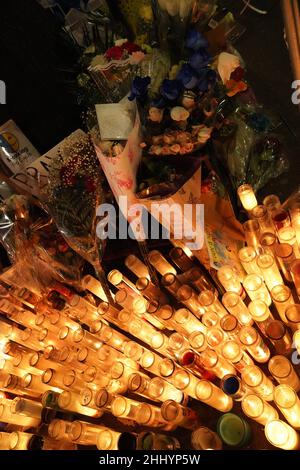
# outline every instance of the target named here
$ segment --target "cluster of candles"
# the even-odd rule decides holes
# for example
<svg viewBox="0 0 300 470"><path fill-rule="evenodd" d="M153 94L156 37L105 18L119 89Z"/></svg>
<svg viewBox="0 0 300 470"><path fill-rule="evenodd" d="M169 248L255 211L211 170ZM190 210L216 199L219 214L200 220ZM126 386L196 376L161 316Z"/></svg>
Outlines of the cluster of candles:
<svg viewBox="0 0 300 470"><path fill-rule="evenodd" d="M134 255L129 255L124 262L130 279L115 268L108 275L115 304L109 304L100 283L90 275L84 276L81 283L82 295L61 284L53 285L42 295L0 278L0 424L0 449L75 449L81 446L95 446L101 450L134 449L172 450L181 447L175 433L163 433L183 427L191 432L191 446L196 449L221 449L223 444L234 447L246 447L251 438L251 419L263 426L266 438L272 445L284 449L300 449L300 402L297 394L300 389L300 380L290 358L300 351L300 307L297 303L300 292L300 261L299 256L300 208L294 206L290 212L283 211L277 196L268 196L260 206L251 187L244 185L238 191L240 199L250 218L244 225L247 245L239 251L240 269L227 265L217 270L215 283L182 247L173 247L167 259L157 250L149 252L149 261L159 277L159 285L153 284L147 267ZM219 412L216 429L209 429L201 417L201 402ZM231 412L235 402L240 408L240 414Z"/></svg>

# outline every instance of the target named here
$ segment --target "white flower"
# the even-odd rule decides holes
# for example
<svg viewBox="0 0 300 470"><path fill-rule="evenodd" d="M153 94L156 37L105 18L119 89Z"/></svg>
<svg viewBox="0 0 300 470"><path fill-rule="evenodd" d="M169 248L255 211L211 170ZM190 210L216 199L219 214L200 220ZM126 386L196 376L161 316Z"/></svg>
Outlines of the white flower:
<svg viewBox="0 0 300 470"><path fill-rule="evenodd" d="M238 57L232 54L230 54L226 52L222 52L218 57L217 64L218 72L222 80L223 84L225 84L229 81L231 74L236 68L240 66L240 61Z"/></svg>
<svg viewBox="0 0 300 470"><path fill-rule="evenodd" d="M179 106L175 106L177 107L172 108L171 113L171 118L175 121L183 121L187 120L190 114L185 108Z"/></svg>
<svg viewBox="0 0 300 470"><path fill-rule="evenodd" d="M94 57L90 65L91 67L95 67L99 65L106 65L108 62L104 55L98 55Z"/></svg>
<svg viewBox="0 0 300 470"><path fill-rule="evenodd" d="M128 39L117 39L118 40L115 40L114 44L116 45L114 46L120 47L124 44L128 42Z"/></svg>

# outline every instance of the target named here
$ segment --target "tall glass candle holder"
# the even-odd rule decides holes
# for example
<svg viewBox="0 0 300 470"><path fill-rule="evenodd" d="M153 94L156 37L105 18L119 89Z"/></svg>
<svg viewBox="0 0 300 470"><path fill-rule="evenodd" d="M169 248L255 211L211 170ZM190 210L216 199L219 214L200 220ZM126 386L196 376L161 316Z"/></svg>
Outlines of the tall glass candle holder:
<svg viewBox="0 0 300 470"><path fill-rule="evenodd" d="M137 449L140 450L157 450L155 451L162 450L168 450L168 451L180 449L180 443L176 438L169 435L157 433L158 432L154 432L144 431L146 432L139 433L137 439Z"/></svg>
<svg viewBox="0 0 300 470"><path fill-rule="evenodd" d="M272 302L270 295L263 281L260 276L254 274L250 274L245 277L243 284L246 290L248 295L252 301L257 300L261 300L265 302L267 306L270 306Z"/></svg>
<svg viewBox="0 0 300 470"><path fill-rule="evenodd" d="M164 402L161 407L161 412L162 416L165 421L174 423L179 426L186 429L195 429L199 424L199 417L197 413L193 410L189 408L185 407L181 405L175 401L170 399Z"/></svg>
<svg viewBox="0 0 300 470"><path fill-rule="evenodd" d="M176 332L169 337L169 347L172 352L178 357L184 352L189 349L189 341L182 335Z"/></svg>
<svg viewBox="0 0 300 470"><path fill-rule="evenodd" d="M193 449L200 450L222 450L222 442L218 435L210 429L206 427L201 426L196 430L192 432L191 438L191 442Z"/></svg>
<svg viewBox="0 0 300 470"><path fill-rule="evenodd" d="M232 397L233 400L237 401L241 401L246 394L249 393L249 390L238 376L237 376L235 372L234 374L230 374L226 375L222 378L220 386L223 391L223 392Z"/></svg>
<svg viewBox="0 0 300 470"><path fill-rule="evenodd" d="M270 321L274 319L268 307L264 301L260 300L254 300L249 303L248 308L251 315L256 324L262 333L266 336L266 328Z"/></svg>
<svg viewBox="0 0 300 470"><path fill-rule="evenodd" d="M137 395L142 396L146 398L151 399L154 401L160 402L160 399L157 397L152 397L149 393L150 377L147 376L147 375L140 372L136 372L131 374L128 379L128 390Z"/></svg>
<svg viewBox="0 0 300 470"><path fill-rule="evenodd" d="M172 273L172 274L176 275L177 273L176 269L170 264L160 252L156 250L153 250L148 254L149 260L152 265L162 276L168 273Z"/></svg>
<svg viewBox="0 0 300 470"><path fill-rule="evenodd" d="M261 337L258 333L255 328L245 326L241 328L239 335L239 339L241 343L247 350L250 354L257 362L262 363L268 362L271 354L269 348L264 342Z"/></svg>
<svg viewBox="0 0 300 470"><path fill-rule="evenodd" d="M66 410L70 411L74 413L78 413L86 416L95 417L99 417L103 415L103 411L81 405L80 400L80 396L78 393L69 391L70 390L65 390L59 395L58 400L58 405L62 410Z"/></svg>
<svg viewBox="0 0 300 470"><path fill-rule="evenodd" d="M145 278L139 278L136 283L136 287L139 293L144 297L149 300L155 300L162 304L167 304L169 299L168 298L160 289L151 282L148 278L144 277Z"/></svg>
<svg viewBox="0 0 300 470"><path fill-rule="evenodd" d="M220 267L217 272L217 276L220 282L223 286L226 291L228 292L232 292L236 293L243 298L245 297L245 293L243 288L235 271L232 267L228 265L223 265L225 266Z"/></svg>
<svg viewBox="0 0 300 470"><path fill-rule="evenodd" d="M266 232L269 233L274 231L274 226L272 220L268 211L267 207L263 205L257 205L251 212L251 217L259 223L260 230L261 234Z"/></svg>
<svg viewBox="0 0 300 470"><path fill-rule="evenodd" d="M299 299L300 299L300 259L296 259L291 265L291 274L294 285Z"/></svg>
<svg viewBox="0 0 300 470"><path fill-rule="evenodd" d="M232 398L225 394L221 389L214 385L210 382L206 380L199 380L196 387L195 392L197 399L218 410L224 413L230 411L233 406L233 402Z"/></svg>
<svg viewBox="0 0 300 470"><path fill-rule="evenodd" d="M272 210L271 217L274 225L277 231L284 227L287 227L291 225L291 221L289 215L289 213L285 210L281 208L273 211Z"/></svg>
<svg viewBox="0 0 300 470"><path fill-rule="evenodd" d="M208 330L206 337L206 339L208 347L217 351L220 351L224 343L227 340L226 335L220 328L212 328Z"/></svg>
<svg viewBox="0 0 300 470"><path fill-rule="evenodd" d="M9 450L9 446L10 436L11 433L7 432L0 432L0 450Z"/></svg>
<svg viewBox="0 0 300 470"><path fill-rule="evenodd" d="M255 248L255 250L259 250L260 246L261 247L260 243L260 239L261 235L259 224L256 220L249 220L245 222L244 221L243 226L244 232L247 245Z"/></svg>
<svg viewBox="0 0 300 470"><path fill-rule="evenodd" d="M116 396L107 392L106 388L100 388L95 392L94 397L94 403L96 407L104 411L111 411L111 404L113 401L115 397Z"/></svg>
<svg viewBox="0 0 300 470"><path fill-rule="evenodd" d="M169 255L172 260L180 270L184 272L189 270L189 269L193 268L193 261L186 254L182 248L178 247L173 247L175 248L172 248L169 254Z"/></svg>
<svg viewBox="0 0 300 470"><path fill-rule="evenodd" d="M43 445L43 441L42 438L36 435L28 433L22 432L16 431L18 432L12 432L10 435L9 446L9 450L41 450Z"/></svg>
<svg viewBox="0 0 300 470"><path fill-rule="evenodd" d="M238 372L242 372L247 366L255 364L254 363L250 356L246 352L242 350L240 344L235 341L229 340L222 345L221 352L224 358L228 361L232 363Z"/></svg>
<svg viewBox="0 0 300 470"><path fill-rule="evenodd" d="M288 450L295 450L300 449L300 435L290 426L281 420L277 419L278 420L273 420L268 422L265 427L265 435L267 439L272 445L281 449Z"/></svg>
<svg viewBox="0 0 300 470"><path fill-rule="evenodd" d="M198 318L205 313L205 309L201 305L198 300L198 297L194 290L189 286L187 285L183 285L178 289L177 294L177 299L184 305Z"/></svg>
<svg viewBox="0 0 300 470"><path fill-rule="evenodd" d="M178 290L182 285L182 283L181 283L176 275L172 273L166 273L162 278L161 282L162 286L166 288L171 294L176 296Z"/></svg>
<svg viewBox="0 0 300 470"><path fill-rule="evenodd" d="M108 273L107 277L108 281L118 289L122 289L123 288L129 292L130 293L138 292L134 284L125 276L118 270L114 269Z"/></svg>
<svg viewBox="0 0 300 470"><path fill-rule="evenodd" d="M80 327L77 330L73 331L72 338L73 343L78 347L85 347L90 348L96 351L100 349L102 345L102 343L99 338L95 335L92 334Z"/></svg>
<svg viewBox="0 0 300 470"><path fill-rule="evenodd" d="M97 436L97 442L96 444L98 449L103 451L112 450L135 450L137 445L137 439L135 434L127 432L121 433L108 428L100 431Z"/></svg>
<svg viewBox="0 0 300 470"><path fill-rule="evenodd" d="M170 431L176 429L177 425L173 423L168 422L163 419L160 408L146 403L140 403L136 415L136 422L142 426L153 427L158 427L167 431Z"/></svg>
<svg viewBox="0 0 300 470"><path fill-rule="evenodd" d="M278 238L280 243L283 244L289 244L293 249L294 253L297 258L299 258L299 252L298 243L296 235L296 232L294 228L290 226L286 227L282 227L282 228L278 230Z"/></svg>
<svg viewBox="0 0 300 470"><path fill-rule="evenodd" d="M292 277L290 272L291 270L291 266L293 262L296 259L293 247L290 245L286 243L275 244L274 253L275 255L281 271L282 272L284 277L288 282L292 282Z"/></svg>
<svg viewBox="0 0 300 470"><path fill-rule="evenodd" d="M262 250L266 253L273 255L275 255L275 249L277 242L277 237L274 233L268 232L266 232L261 235L259 240Z"/></svg>
<svg viewBox="0 0 300 470"><path fill-rule="evenodd" d="M283 284L283 280L277 266L275 259L272 255L263 253L257 257L257 264L261 271L268 289L271 291L275 286Z"/></svg>
<svg viewBox="0 0 300 470"><path fill-rule="evenodd" d="M184 272L183 277L187 282L188 283L192 285L192 287L196 289L198 293L202 292L204 290L211 290L216 293L216 289L212 282L210 281L204 276L199 268L194 267L188 270L189 271Z"/></svg>
<svg viewBox="0 0 300 470"><path fill-rule="evenodd" d="M159 375L168 380L171 378L176 371L181 371L182 369L179 365L175 363L172 359L168 358L165 358L160 361L158 371Z"/></svg>
<svg viewBox="0 0 300 470"><path fill-rule="evenodd" d="M274 386L270 379L266 377L266 376L258 366L254 365L246 367L242 372L241 377L245 383L247 387L248 387L262 397L265 401L272 401L274 393Z"/></svg>
<svg viewBox="0 0 300 470"><path fill-rule="evenodd" d="M100 282L92 276L91 275L88 275L84 276L81 282L82 287L87 290L94 294L94 295L102 300L107 302L107 297L104 291Z"/></svg>
<svg viewBox="0 0 300 470"><path fill-rule="evenodd" d="M178 332L180 329L184 335L188 336L195 332L199 332L206 333L207 329L188 309L180 309L175 311L174 316L174 325Z"/></svg>
<svg viewBox="0 0 300 470"><path fill-rule="evenodd" d="M253 210L257 205L257 200L253 189L251 185L247 184L242 184L244 185L239 186L237 192L240 200L244 209L249 212Z"/></svg>
<svg viewBox="0 0 300 470"><path fill-rule="evenodd" d="M199 379L198 379L192 374L186 370L184 369L175 370L173 374L168 380L172 382L175 387L182 391L187 395L193 398L197 399L196 392L195 392Z"/></svg>
<svg viewBox="0 0 300 470"><path fill-rule="evenodd" d="M72 422L63 420L61 419L55 419L53 420L52 420L48 427L48 433L50 437L56 440L59 440L72 442L72 436L70 435L71 425L72 427Z"/></svg>
<svg viewBox="0 0 300 470"><path fill-rule="evenodd" d="M180 365L186 369L190 371L196 376L200 378L206 378L204 379L214 380L215 376L211 369L210 371L204 368L201 356L191 350L186 350L180 355L179 360Z"/></svg>
<svg viewBox="0 0 300 470"><path fill-rule="evenodd" d="M248 247L241 248L238 253L238 256L241 263L243 267L247 274L257 274L258 270L256 262L257 253L253 246L246 246Z"/></svg>
<svg viewBox="0 0 300 470"><path fill-rule="evenodd" d="M138 277L146 277L150 280L150 276L148 270L148 269L144 263L138 258L135 255L132 254L128 255L124 262L127 268L131 271Z"/></svg>
<svg viewBox="0 0 300 470"><path fill-rule="evenodd" d="M183 392L179 390L171 384L159 377L155 377L150 380L148 391L151 398L164 402L167 400L172 400L178 403L183 403L185 397L184 396Z"/></svg>
<svg viewBox="0 0 300 470"><path fill-rule="evenodd" d="M145 370L150 372L156 375L159 375L159 366L162 359L160 356L151 351L147 350L145 350L142 355L139 362L140 364Z"/></svg>
<svg viewBox="0 0 300 470"><path fill-rule="evenodd" d="M265 426L269 421L275 420L279 418L278 412L270 404L266 402L259 396L255 394L247 394L243 399L241 405L242 409L246 416L261 424Z"/></svg>
<svg viewBox="0 0 300 470"><path fill-rule="evenodd" d="M221 319L220 324L221 329L226 333L227 337L233 340L238 340L238 337L241 326L235 316L229 314L227 315Z"/></svg>
<svg viewBox="0 0 300 470"><path fill-rule="evenodd" d="M199 331L195 331L195 332L189 335L188 338L191 348L198 352L198 353L203 351L206 350L207 346L206 339L206 335L203 333Z"/></svg>
<svg viewBox="0 0 300 470"><path fill-rule="evenodd" d="M82 445L91 446L97 444L97 438L99 433L107 428L82 421L73 421L70 430L70 434L72 441Z"/></svg>
<svg viewBox="0 0 300 470"><path fill-rule="evenodd" d="M144 348L140 345L134 341L129 341L125 346L124 351L124 355L127 357L136 361L139 361L144 351Z"/></svg>
<svg viewBox="0 0 300 470"><path fill-rule="evenodd" d="M104 325L101 329L101 331L99 335L101 341L102 341L117 350L123 352L125 347L125 346L129 340L130 339L121 333L108 326Z"/></svg>
<svg viewBox="0 0 300 470"><path fill-rule="evenodd" d="M234 374L236 373L235 369L232 364L231 364L213 350L207 349L200 354L201 360L204 368L213 372L217 377L221 379L225 376L229 374Z"/></svg>
<svg viewBox="0 0 300 470"><path fill-rule="evenodd" d="M178 356L179 352L180 351L175 350L171 347L170 346L171 342L170 337L168 337L162 333L157 331L152 337L150 342L150 346L152 349L157 351L162 355L166 357L176 358ZM174 335L175 334L171 335L173 337Z"/></svg>
<svg viewBox="0 0 300 470"><path fill-rule="evenodd" d="M300 380L290 361L284 356L280 355L276 355L271 358L268 364L268 369L271 374L279 384L290 385L297 393L300 389Z"/></svg>
<svg viewBox="0 0 300 470"><path fill-rule="evenodd" d="M283 322L287 323L286 312L287 308L294 304L292 293L289 287L284 285L276 285L271 291L271 297L275 305L279 315Z"/></svg>
<svg viewBox="0 0 300 470"><path fill-rule="evenodd" d="M218 299L216 293L210 290L205 290L200 293L198 297L199 302L205 312L210 312L215 313L221 318L227 314L226 310L224 308L221 303Z"/></svg>
<svg viewBox="0 0 300 470"><path fill-rule="evenodd" d="M246 306L239 295L233 292L227 292L223 295L222 300L223 304L230 313L237 318L238 322L242 325L249 326L253 324L253 320Z"/></svg>
<svg viewBox="0 0 300 470"><path fill-rule="evenodd" d="M288 423L296 429L300 429L300 401L295 390L288 385L282 384L275 387L274 394L274 401L276 405L285 417Z"/></svg>
<svg viewBox="0 0 300 470"><path fill-rule="evenodd" d="M292 340L287 330L286 325L282 322L277 320L273 320L267 325L266 330L266 334L268 338L273 344L278 354L290 354L292 347Z"/></svg>
<svg viewBox="0 0 300 470"><path fill-rule="evenodd" d="M263 200L263 204L268 210L271 213L273 210L280 209L281 205L281 203L279 197L276 195L271 194L271 195L266 196Z"/></svg>
<svg viewBox="0 0 300 470"><path fill-rule="evenodd" d="M221 320L220 316L216 313L211 311L207 311L209 312L204 313L201 318L201 321L206 328L217 327L221 326L220 325L220 320ZM225 316L221 318L225 318L228 315L225 315Z"/></svg>
<svg viewBox="0 0 300 470"><path fill-rule="evenodd" d="M294 332L298 330L300 330L300 305L296 304L288 306L285 312L285 316L290 328Z"/></svg>

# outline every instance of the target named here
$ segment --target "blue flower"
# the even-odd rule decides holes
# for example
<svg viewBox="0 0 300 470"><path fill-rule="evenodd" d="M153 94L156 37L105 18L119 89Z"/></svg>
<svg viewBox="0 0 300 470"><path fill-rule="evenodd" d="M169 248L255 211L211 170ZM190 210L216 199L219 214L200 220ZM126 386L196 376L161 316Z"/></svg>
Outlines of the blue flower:
<svg viewBox="0 0 300 470"><path fill-rule="evenodd" d="M189 60L189 63L191 67L197 71L208 65L211 59L211 57L209 53L208 53L206 49L202 48L192 54Z"/></svg>
<svg viewBox="0 0 300 470"><path fill-rule="evenodd" d="M132 101L136 98L142 98L146 96L148 89L148 87L151 81L150 77L135 77L132 84L131 93L129 97L127 98L131 101Z"/></svg>
<svg viewBox="0 0 300 470"><path fill-rule="evenodd" d="M202 92L206 92L210 86L212 86L216 83L217 75L215 71L209 68L205 68L203 69L202 69L199 75L198 89Z"/></svg>
<svg viewBox="0 0 300 470"><path fill-rule="evenodd" d="M261 113L253 113L248 116L247 120L247 124L253 129L257 132L265 132L269 129L270 125L270 121L269 118Z"/></svg>
<svg viewBox="0 0 300 470"><path fill-rule="evenodd" d="M186 39L186 47L195 51L199 50L201 48L208 48L209 45L207 40L204 38L200 32L194 29L192 29L188 31Z"/></svg>
<svg viewBox="0 0 300 470"><path fill-rule="evenodd" d="M161 91L161 95L166 99L171 101L175 101L179 96L182 88L180 81L176 80L170 80L166 79L162 82Z"/></svg>
<svg viewBox="0 0 300 470"><path fill-rule="evenodd" d="M191 67L189 64L184 64L181 69L177 76L177 80L179 80L186 89L191 89L195 88L198 84L199 79L196 72Z"/></svg>

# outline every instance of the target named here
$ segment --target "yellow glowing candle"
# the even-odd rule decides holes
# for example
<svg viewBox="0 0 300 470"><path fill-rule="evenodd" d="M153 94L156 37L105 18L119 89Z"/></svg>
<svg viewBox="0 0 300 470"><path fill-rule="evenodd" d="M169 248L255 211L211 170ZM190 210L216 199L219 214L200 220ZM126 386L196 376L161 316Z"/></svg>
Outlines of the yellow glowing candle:
<svg viewBox="0 0 300 470"><path fill-rule="evenodd" d="M207 347L206 338L205 334L199 331L195 331L195 332L188 336L188 338L190 345L195 351L200 352L204 351Z"/></svg>
<svg viewBox="0 0 300 470"><path fill-rule="evenodd" d="M119 432L107 428L99 431L97 438L97 448L100 450L114 450L131 449L135 449L136 443L136 436L132 433L125 433L126 435L124 446L126 447L122 447L122 438L123 434Z"/></svg>
<svg viewBox="0 0 300 470"><path fill-rule="evenodd" d="M82 445L96 445L99 432L105 430L105 427L92 424L82 421L74 421L71 426L69 433L72 441Z"/></svg>
<svg viewBox="0 0 300 470"><path fill-rule="evenodd" d="M279 271L275 260L272 255L263 253L257 257L257 264L261 271L267 286L270 291L276 286L283 284L283 280Z"/></svg>
<svg viewBox="0 0 300 470"><path fill-rule="evenodd" d="M206 328L217 327L221 326L220 325L220 321L221 319L219 315L217 313L208 311L210 312L208 312L204 313L201 318L201 322L203 323ZM226 315L222 318L226 318L228 316Z"/></svg>
<svg viewBox="0 0 300 470"><path fill-rule="evenodd" d="M294 251L292 246L286 243L279 243L275 245L274 250L274 254L276 257L280 269L283 274L285 279L289 282L292 282L291 269L292 264L295 260L296 259Z"/></svg>
<svg viewBox="0 0 300 470"><path fill-rule="evenodd" d="M265 425L270 421L278 419L279 415L275 408L274 408L268 403L263 400L260 396L253 394L248 394L243 397L241 405L242 409L246 416L263 425Z"/></svg>
<svg viewBox="0 0 300 470"><path fill-rule="evenodd" d="M276 405L280 410L285 417L289 424L290 424L296 429L300 429L300 401L295 390L288 385L281 384L275 387L274 394L274 401Z"/></svg>
<svg viewBox="0 0 300 470"><path fill-rule="evenodd" d="M178 371L182 371L182 368L178 365L171 359L169 358L164 358L166 359L162 359L159 365L159 372L158 370L159 375L160 375L165 378L172 383L172 377L174 373Z"/></svg>
<svg viewBox="0 0 300 470"><path fill-rule="evenodd" d="M238 195L243 207L246 211L250 211L256 207L257 205L257 200L253 189L251 185L247 184L240 185L237 191Z"/></svg>
<svg viewBox="0 0 300 470"><path fill-rule="evenodd" d="M257 205L251 212L251 218L256 219L259 224L261 234L262 233L267 233L274 232L275 230L272 220L268 211L267 207L263 205Z"/></svg>
<svg viewBox="0 0 300 470"><path fill-rule="evenodd" d="M218 410L224 413L230 411L233 406L233 402L232 398L225 394L221 389L214 385L210 382L206 380L199 380L196 387L195 392L197 399Z"/></svg>
<svg viewBox="0 0 300 470"><path fill-rule="evenodd" d="M145 403L140 403L137 412L136 417L136 421L141 425L149 427L158 427L162 429L170 431L176 429L177 425L173 422L171 423L164 420L161 413L161 409L155 406Z"/></svg>
<svg viewBox="0 0 300 470"><path fill-rule="evenodd" d="M138 258L135 255L131 254L130 256L129 254L125 260L125 264L127 268L131 271L138 277L146 277L150 280L150 276L148 270L148 269L144 263Z"/></svg>
<svg viewBox="0 0 300 470"><path fill-rule="evenodd" d="M265 301L266 305L270 306L272 302L270 295L263 281L260 276L254 274L250 274L245 277L245 278L243 283L248 295L252 301L256 300L260 300Z"/></svg>
<svg viewBox="0 0 300 470"><path fill-rule="evenodd" d="M238 340L238 337L241 326L238 322L237 318L234 316L229 314L227 315L221 319L220 324L221 329L225 332L228 337L229 338L233 340Z"/></svg>
<svg viewBox="0 0 300 470"><path fill-rule="evenodd" d="M230 313L237 318L238 322L242 325L249 326L253 324L253 320L246 306L238 294L233 292L227 292L223 295L222 300L223 304Z"/></svg>
<svg viewBox="0 0 300 470"><path fill-rule="evenodd" d="M241 375L242 379L248 387L262 397L265 401L272 401L274 392L274 386L270 379L269 380L266 376L258 366L253 365L247 367L242 371Z"/></svg>
<svg viewBox="0 0 300 470"><path fill-rule="evenodd" d="M275 234L274 233L266 232L267 233L263 233L260 237L259 242L264 252L269 254L274 255L275 253L275 249L277 242L277 238Z"/></svg>
<svg viewBox="0 0 300 470"><path fill-rule="evenodd" d="M149 394L153 399L158 400L163 402L167 400L173 400L178 403L182 403L184 400L184 396L183 392L164 380L158 377L150 379L149 388Z"/></svg>
<svg viewBox="0 0 300 470"><path fill-rule="evenodd" d="M160 252L156 250L153 250L148 254L149 260L152 265L162 276L168 273L172 273L172 274L176 275L177 273L176 269L166 260Z"/></svg>
<svg viewBox="0 0 300 470"><path fill-rule="evenodd" d="M59 419L56 419L52 420L48 427L48 432L49 436L56 440L60 440L72 442L72 436L70 435L71 425L72 427L72 422Z"/></svg>
<svg viewBox="0 0 300 470"><path fill-rule="evenodd" d="M199 424L199 417L195 411L189 408L183 406L173 400L168 400L162 404L161 408L161 412L162 416L167 422L171 422L177 425L186 429L195 429Z"/></svg>
<svg viewBox="0 0 300 470"><path fill-rule="evenodd" d="M282 322L277 320L273 320L269 322L266 328L266 335L273 344L276 350L280 354L287 354L291 352L292 346L292 341L285 324Z"/></svg>
<svg viewBox="0 0 300 470"><path fill-rule="evenodd" d="M166 273L162 278L162 282L161 280L162 286L163 286L170 292L174 295L176 296L178 290L182 285L182 283L181 283L176 275L172 273Z"/></svg>
<svg viewBox="0 0 300 470"><path fill-rule="evenodd" d="M290 361L284 356L280 355L276 355L271 358L268 364L269 371L275 379L279 384L286 384L293 388L297 393L300 389L300 382L299 378Z"/></svg>
<svg viewBox="0 0 300 470"><path fill-rule="evenodd" d="M206 337L208 347L217 351L221 349L223 345L227 338L226 337L226 333L225 335L224 331L219 328L212 328L208 330Z"/></svg>
<svg viewBox="0 0 300 470"><path fill-rule="evenodd" d="M262 339L261 337L255 329L256 328L244 326L241 329L239 333L239 339L241 343L247 350L257 362L264 363L269 360L271 354L269 349Z"/></svg>
<svg viewBox="0 0 300 470"><path fill-rule="evenodd" d="M10 434L11 433L5 432L0 432L0 450L9 450Z"/></svg>
<svg viewBox="0 0 300 470"><path fill-rule="evenodd" d="M138 292L134 284L125 276L118 270L114 269L108 273L107 277L108 281L118 289L124 288L130 293Z"/></svg>
<svg viewBox="0 0 300 470"><path fill-rule="evenodd" d="M169 255L172 260L182 271L186 271L192 268L193 266L193 262L190 257L186 254L182 248L178 247L173 247L175 248L172 248L169 254Z"/></svg>
<svg viewBox="0 0 300 470"><path fill-rule="evenodd" d="M276 195L271 194L271 195L266 196L263 201L263 205L267 207L267 208L270 213L274 210L280 209L281 205L281 203L279 197Z"/></svg>
<svg viewBox="0 0 300 470"><path fill-rule="evenodd" d="M174 324L175 328L182 331L182 333L188 336L194 332L199 332L206 333L207 329L188 309L180 309L174 312Z"/></svg>
<svg viewBox="0 0 300 470"><path fill-rule="evenodd" d="M80 396L78 393L72 392L65 390L59 395L58 400L58 405L61 409L66 410L88 416L93 417L99 417L103 415L103 411L84 406L81 405L80 400Z"/></svg>
<svg viewBox="0 0 300 470"><path fill-rule="evenodd" d="M178 289L177 294L177 299L181 302L188 308L189 308L194 315L199 318L199 317L205 313L205 309L201 305L198 299L198 297L196 293L191 287L187 285L183 285Z"/></svg>
<svg viewBox="0 0 300 470"><path fill-rule="evenodd" d="M238 256L241 263L247 274L257 274L258 270L257 266L256 261L257 254L254 248L250 246L246 246L248 247L241 248L238 253Z"/></svg>
<svg viewBox="0 0 300 470"><path fill-rule="evenodd" d="M242 350L241 346L235 341L231 340L225 342L222 346L221 351L223 357L234 365L235 368L241 373L247 366L254 364L254 363L250 356L246 352Z"/></svg>
<svg viewBox="0 0 300 470"><path fill-rule="evenodd" d="M104 291L100 282L92 276L88 275L84 276L81 282L82 288L91 292L103 301L107 302L107 297Z"/></svg>
<svg viewBox="0 0 300 470"><path fill-rule="evenodd" d="M214 351L209 349L207 349L200 354L200 355L203 366L205 369L210 370L219 378L221 379L225 376L229 374L236 374L236 371L232 364L231 364L225 359Z"/></svg>
<svg viewBox="0 0 300 470"><path fill-rule="evenodd" d="M286 319L292 331L295 331L300 330L300 305L298 304L294 304L296 305L292 305L288 306L285 312Z"/></svg>
<svg viewBox="0 0 300 470"><path fill-rule="evenodd" d="M287 244L289 244L293 249L296 258L299 258L299 252L298 243L296 235L296 232L294 228L290 226L286 226L288 227L283 227L278 230L278 236L280 243Z"/></svg>
<svg viewBox="0 0 300 470"><path fill-rule="evenodd" d="M254 300L249 303L248 308L250 313L256 324L262 332L265 336L266 334L266 328L269 323L269 322L273 320L273 317L266 303L261 300Z"/></svg>
<svg viewBox="0 0 300 470"><path fill-rule="evenodd" d="M220 301L219 301L215 292L209 290L205 290L200 293L198 297L199 302L205 312L214 313L216 313L219 317L220 318L224 317L227 313Z"/></svg>
<svg viewBox="0 0 300 470"><path fill-rule="evenodd" d="M242 286L240 282L237 274L234 269L230 266L228 265L224 265L218 269L217 274L219 280L222 285L227 292L232 292L236 293L242 297L243 299L245 295L245 294Z"/></svg>
<svg viewBox="0 0 300 470"><path fill-rule="evenodd" d="M286 450L293 450L300 449L300 437L298 433L290 426L281 420L277 419L277 420L270 421L266 424L265 429L265 435L267 439L273 446Z"/></svg>
<svg viewBox="0 0 300 470"><path fill-rule="evenodd" d="M259 224L256 220L249 220L243 223L243 225L244 233L247 245L248 246L254 247L257 252L261 252L261 247L260 242L261 234Z"/></svg>
<svg viewBox="0 0 300 470"><path fill-rule="evenodd" d="M39 437L32 434L27 433L23 432L13 432L10 434L9 449L12 450L29 450L36 447L37 444L39 444L41 449L42 440Z"/></svg>

